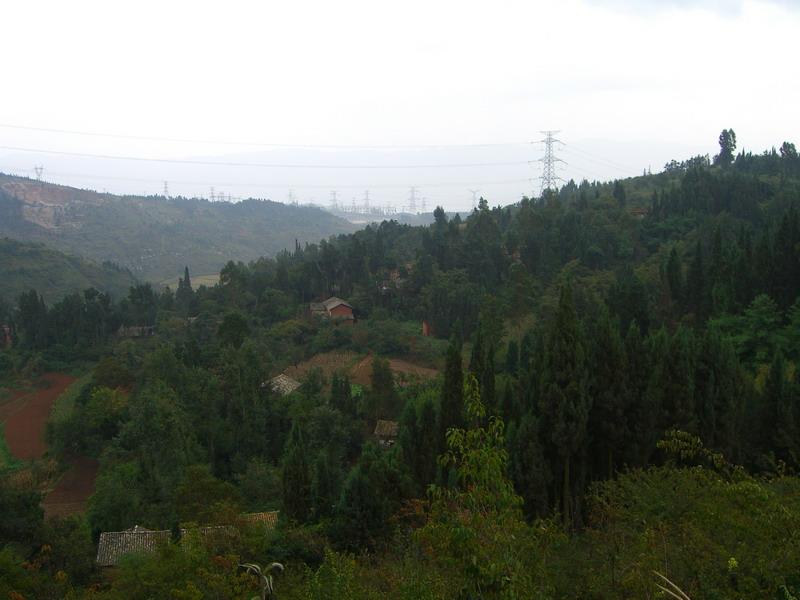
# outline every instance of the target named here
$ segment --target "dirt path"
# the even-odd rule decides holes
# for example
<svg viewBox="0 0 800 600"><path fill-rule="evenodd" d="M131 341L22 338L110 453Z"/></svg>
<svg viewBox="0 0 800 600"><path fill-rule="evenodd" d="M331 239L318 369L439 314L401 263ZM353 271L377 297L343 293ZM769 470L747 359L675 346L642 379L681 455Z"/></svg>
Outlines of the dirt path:
<svg viewBox="0 0 800 600"><path fill-rule="evenodd" d="M49 387L31 392L15 399L11 402L3 405L4 412L0 417L5 421L4 432L7 445L12 455L21 460L29 460L41 458L47 449L44 439L45 426L55 400L75 379L69 375L58 373L47 373L42 378L49 383Z"/></svg>
<svg viewBox="0 0 800 600"><path fill-rule="evenodd" d="M68 471L64 474L55 487L45 497L42 504L46 518L55 517L62 517L84 512L86 510L88 498L94 493L94 484L100 464L94 459L83 457L74 458Z"/></svg>

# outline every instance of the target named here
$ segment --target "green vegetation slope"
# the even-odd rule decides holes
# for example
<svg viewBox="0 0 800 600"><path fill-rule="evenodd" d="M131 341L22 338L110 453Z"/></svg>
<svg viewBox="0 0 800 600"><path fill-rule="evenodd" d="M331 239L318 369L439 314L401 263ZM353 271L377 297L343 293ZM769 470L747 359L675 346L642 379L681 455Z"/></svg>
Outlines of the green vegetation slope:
<svg viewBox="0 0 800 600"><path fill-rule="evenodd" d="M265 200L249 200L234 204L196 199L130 196L118 196L39 182L30 179L0 174L0 235L22 240L42 242L67 253L80 255L99 262L110 261L126 267L140 279L156 281L178 276L187 264L198 274L216 274L228 259L252 260L265 255L273 255L286 248L294 248L296 242L314 241L336 234L354 231L357 227L320 209L310 207L292 206Z"/></svg>
<svg viewBox="0 0 800 600"><path fill-rule="evenodd" d="M137 282L130 272L110 263L98 264L78 257L67 255L38 243L26 243L2 237L0 244L0 297L10 302L15 300L24 292L34 288L48 301L54 301L70 293L84 290L92 287L118 298L127 295L128 289Z"/></svg>

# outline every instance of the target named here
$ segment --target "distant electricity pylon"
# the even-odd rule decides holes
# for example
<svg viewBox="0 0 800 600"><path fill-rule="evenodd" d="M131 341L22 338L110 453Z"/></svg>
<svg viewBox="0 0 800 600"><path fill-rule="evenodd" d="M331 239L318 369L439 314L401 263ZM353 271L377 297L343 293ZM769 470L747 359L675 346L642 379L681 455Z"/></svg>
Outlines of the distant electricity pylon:
<svg viewBox="0 0 800 600"><path fill-rule="evenodd" d="M478 189L469 189L471 190L467 190L472 194L472 210L474 211L477 207L477 194L481 191Z"/></svg>
<svg viewBox="0 0 800 600"><path fill-rule="evenodd" d="M169 198L169 195L168 182L164 180L163 195L165 198Z"/></svg>
<svg viewBox="0 0 800 600"><path fill-rule="evenodd" d="M416 213L416 198L417 188L412 186L409 193L409 203L408 207L409 213L414 214Z"/></svg>
<svg viewBox="0 0 800 600"><path fill-rule="evenodd" d="M331 209L336 210L338 207L337 195L337 191L333 189L330 193L330 201Z"/></svg>
<svg viewBox="0 0 800 600"><path fill-rule="evenodd" d="M41 182L41 180L44 169L43 165L36 165L34 168L37 177L37 181Z"/></svg>
<svg viewBox="0 0 800 600"><path fill-rule="evenodd" d="M544 139L539 141L545 144L545 156L538 161L543 163L541 179L540 197L543 197L546 191L551 191L557 189L557 181L565 181L556 174L556 167L557 163L567 164L563 160L556 157L554 151L554 144L564 144L553 136L560 131L554 130L541 131L545 135Z"/></svg>

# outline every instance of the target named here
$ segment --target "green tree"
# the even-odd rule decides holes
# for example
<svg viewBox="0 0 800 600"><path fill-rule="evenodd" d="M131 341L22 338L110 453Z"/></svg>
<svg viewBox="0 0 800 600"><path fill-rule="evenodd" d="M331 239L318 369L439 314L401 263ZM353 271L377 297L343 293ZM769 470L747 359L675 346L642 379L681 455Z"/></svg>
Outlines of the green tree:
<svg viewBox="0 0 800 600"><path fill-rule="evenodd" d="M288 517L299 522L304 522L309 518L311 509L311 475L307 455L307 450L302 432L299 425L295 423L293 426L286 444L282 464L282 470L283 510Z"/></svg>
<svg viewBox="0 0 800 600"><path fill-rule="evenodd" d="M576 523L577 517L573 510L573 499L576 494L576 477L572 469L573 463L586 443L588 418L591 407L591 399L588 393L588 377L584 346L574 307L571 284L562 286L557 312L548 329L544 357L539 405L539 411L542 417L544 430L548 432L550 442L561 461L560 482L562 486L560 508L564 522L569 528Z"/></svg>
<svg viewBox="0 0 800 600"><path fill-rule="evenodd" d="M589 429L592 433L590 454L594 457L596 466L603 469L597 471L611 478L614 474L615 462L623 452L625 443L629 435L627 422L628 404L629 397L625 388L625 378L619 375L627 372L626 356L618 328L612 322L604 304L596 303L597 314L592 315L587 326L588 351L589 393L592 399L592 406L589 418Z"/></svg>
<svg viewBox="0 0 800 600"><path fill-rule="evenodd" d="M191 522L203 525L216 522L220 515L232 511L238 512L242 503L241 495L237 487L228 482L222 481L214 477L207 465L193 465L187 469L183 478L176 489L175 500L177 515L181 522Z"/></svg>
<svg viewBox="0 0 800 600"><path fill-rule="evenodd" d="M440 448L444 447L447 431L451 428L462 427L464 423L463 386L464 377L462 369L462 359L460 346L453 339L447 349L444 379L441 395L439 414L439 438Z"/></svg>
<svg viewBox="0 0 800 600"><path fill-rule="evenodd" d="M339 496L341 484L340 477L340 467L334 456L333 452L326 448L319 452L313 466L311 487L312 509L314 517L318 519L331 516Z"/></svg>
<svg viewBox="0 0 800 600"><path fill-rule="evenodd" d="M395 387L394 378L388 360L375 356L372 362L370 398L370 404L372 408L369 415L374 418L382 417L386 418L396 416L399 411L399 405L400 398Z"/></svg>
<svg viewBox="0 0 800 600"><path fill-rule="evenodd" d="M719 137L720 152L715 158L715 164L722 166L724 168L730 166L733 161L736 148L736 136L733 129L723 129Z"/></svg>

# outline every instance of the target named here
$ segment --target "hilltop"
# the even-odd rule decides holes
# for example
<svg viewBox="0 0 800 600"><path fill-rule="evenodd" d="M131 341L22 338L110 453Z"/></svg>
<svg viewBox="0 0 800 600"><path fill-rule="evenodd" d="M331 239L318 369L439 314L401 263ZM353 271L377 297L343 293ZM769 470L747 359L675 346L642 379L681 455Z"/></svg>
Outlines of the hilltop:
<svg viewBox="0 0 800 600"><path fill-rule="evenodd" d="M357 226L317 208L286 205L272 201L251 199L234 204L196 199L113 195L36 181L28 178L0 174L0 235L20 240L45 243L63 252L79 255L98 262L110 261L130 270L137 278L157 281L176 276L187 264L197 275L217 273L229 259L248 261L275 254L286 248L338 234L355 231Z"/></svg>
<svg viewBox="0 0 800 600"><path fill-rule="evenodd" d="M82 291L91 287L110 294L117 298L124 297L131 286L135 285L136 280L130 272L111 263L99 264L54 250L42 244L21 242L6 238L0 238L0 280L2 284L0 291L0 298L13 303L24 292L35 289L49 302L54 302L69 293Z"/></svg>

